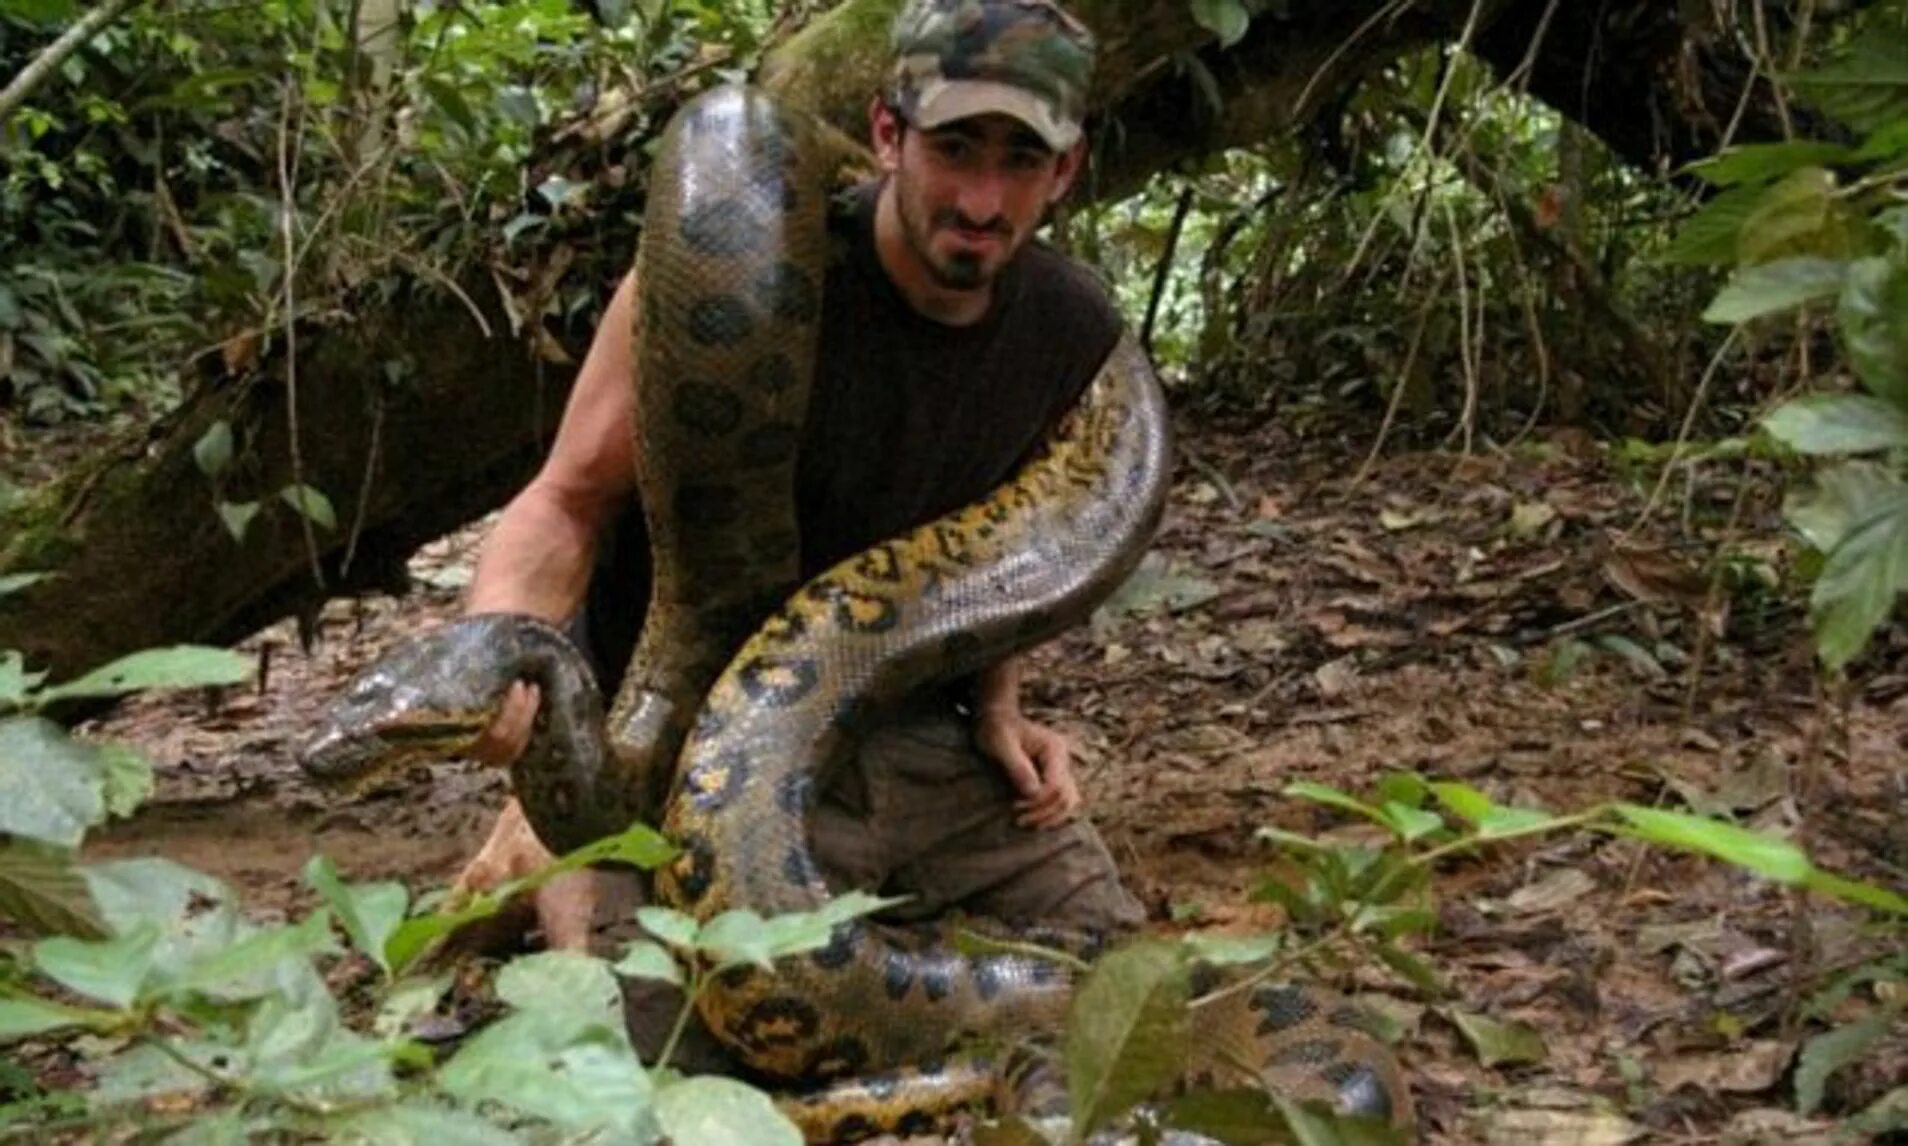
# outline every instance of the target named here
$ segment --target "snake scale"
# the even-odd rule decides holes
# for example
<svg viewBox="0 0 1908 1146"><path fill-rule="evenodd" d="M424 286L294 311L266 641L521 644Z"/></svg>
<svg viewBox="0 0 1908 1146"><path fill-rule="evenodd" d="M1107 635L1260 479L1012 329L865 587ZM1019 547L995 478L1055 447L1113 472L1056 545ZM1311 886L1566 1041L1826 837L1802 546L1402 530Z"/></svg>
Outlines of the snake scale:
<svg viewBox="0 0 1908 1146"><path fill-rule="evenodd" d="M557 851L660 815L680 854L655 875L658 898L704 919L739 905L767 914L816 909L831 895L808 850L807 814L822 782L869 716L917 688L972 671L1074 625L1134 568L1161 516L1170 468L1164 401L1145 357L1128 334L1035 457L988 498L870 549L799 585L793 467L812 368L826 252L825 178L809 124L756 90L730 85L698 97L672 121L655 160L639 261L639 476L655 566L649 617L624 687L605 719L582 664L559 631L503 614L466 618L394 652L349 686L300 756L319 779L354 778L406 755L446 755L473 739L511 679L536 679L547 699L531 749L512 774L532 827ZM1059 1029L1072 993L1071 977L1052 961L1016 953L965 955L955 945L956 928L1093 956L1102 937L973 919L923 925L843 923L825 949L761 970L728 971L709 986L698 1003L707 1028L759 1077L813 1088L783 1105L813 1142L932 1130L950 1110L994 1098L1004 1070L958 1050ZM1187 1080L1259 1084L1274 1093L1411 1125L1411 1102L1396 1060L1347 1000L1311 986L1272 984L1229 994L1201 1011L1200 1043Z"/></svg>

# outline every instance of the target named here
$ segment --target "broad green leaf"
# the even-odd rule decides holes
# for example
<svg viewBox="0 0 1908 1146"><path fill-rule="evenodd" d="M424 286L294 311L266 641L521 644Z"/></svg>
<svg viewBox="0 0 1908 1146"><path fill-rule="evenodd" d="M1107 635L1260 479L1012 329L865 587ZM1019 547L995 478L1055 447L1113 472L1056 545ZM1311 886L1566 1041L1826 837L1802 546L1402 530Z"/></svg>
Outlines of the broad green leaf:
<svg viewBox="0 0 1908 1146"><path fill-rule="evenodd" d="M1759 185L1734 188L1715 197L1682 224L1661 260L1671 265L1698 266L1734 266L1737 262L1738 235L1761 202L1766 188Z"/></svg>
<svg viewBox="0 0 1908 1146"><path fill-rule="evenodd" d="M518 1011L531 1014L547 1025L552 1038L563 1042L579 1041L600 1031L612 1041L624 1036L621 989L607 961L580 952L550 950L510 961L497 976L496 995Z"/></svg>
<svg viewBox="0 0 1908 1146"><path fill-rule="evenodd" d="M1855 524L1870 517L1888 500L1901 497L1905 491L1901 481L1890 468L1871 461L1845 461L1817 470L1813 489L1791 492L1784 500L1784 515L1811 547L1822 553L1832 552Z"/></svg>
<svg viewBox="0 0 1908 1146"><path fill-rule="evenodd" d="M1887 1011L1880 1011L1865 1018L1810 1039L1801 1051L1795 1075L1797 1110L1805 1116L1812 1116L1820 1106L1828 1078L1838 1070L1861 1057L1892 1028L1895 1015Z"/></svg>
<svg viewBox="0 0 1908 1146"><path fill-rule="evenodd" d="M1908 115L1908 32L1880 20L1864 26L1843 58L1825 66L1793 76L1790 82L1808 101L1859 132L1874 132Z"/></svg>
<svg viewBox="0 0 1908 1146"><path fill-rule="evenodd" d="M1376 788L1377 793L1384 802L1401 804L1413 808L1422 808L1431 795L1430 787L1426 780L1415 773L1405 772L1393 772L1385 775L1379 782Z"/></svg>
<svg viewBox="0 0 1908 1146"><path fill-rule="evenodd" d="M1874 258L1857 261L1851 267L1838 312L1843 340L1852 365L1868 390L1891 403L1896 410L1908 409L1908 262Z"/></svg>
<svg viewBox="0 0 1908 1146"><path fill-rule="evenodd" d="M1161 1121L1167 1127L1201 1135L1229 1146L1285 1146L1291 1139L1265 1090L1245 1088L1216 1091L1197 1091L1176 1097L1161 1105Z"/></svg>
<svg viewBox="0 0 1908 1146"><path fill-rule="evenodd" d="M23 706L30 692L45 680L46 673L29 673L25 670L23 655L14 650L0 651L0 712Z"/></svg>
<svg viewBox="0 0 1908 1146"><path fill-rule="evenodd" d="M256 501L242 502L231 502L219 501L216 505L216 509L223 525L236 542L242 543L251 523L255 518L260 509L260 503Z"/></svg>
<svg viewBox="0 0 1908 1146"><path fill-rule="evenodd" d="M410 895L402 883L388 882L351 886L344 884L328 857L315 856L305 865L304 878L333 910L356 948L372 959L389 977L392 969L385 952L385 944L404 919Z"/></svg>
<svg viewBox="0 0 1908 1146"><path fill-rule="evenodd" d="M277 990L280 965L287 961L306 961L315 955L335 953L337 948L332 938L330 912L322 909L298 924L262 928L228 946L201 953L166 990L170 994L193 992L226 1001L241 1001L259 998Z"/></svg>
<svg viewBox="0 0 1908 1146"><path fill-rule="evenodd" d="M1849 1129L1878 1136L1874 1140L1878 1142L1887 1141L1879 1136L1893 1132L1908 1130L1908 1086L1900 1086L1890 1091L1867 1107L1848 1124Z"/></svg>
<svg viewBox="0 0 1908 1146"><path fill-rule="evenodd" d="M1839 899L1897 915L1908 916L1908 898L1887 889L1866 882L1855 880L1816 868L1803 883L1810 889Z"/></svg>
<svg viewBox="0 0 1908 1146"><path fill-rule="evenodd" d="M1433 795L1448 811L1469 822L1476 824L1495 809L1495 804L1486 794L1471 786L1458 782L1435 782L1430 785Z"/></svg>
<svg viewBox="0 0 1908 1146"><path fill-rule="evenodd" d="M598 1027L585 1042L557 1038L552 1025L527 1012L517 1012L486 1027L464 1045L438 1073L436 1080L445 1093L469 1103L492 1102L579 1133L609 1127L631 1136L653 1121L650 1078L626 1042L609 1041L609 1032Z"/></svg>
<svg viewBox="0 0 1908 1146"><path fill-rule="evenodd" d="M1733 146L1715 157L1690 165L1689 170L1714 186L1725 187L1746 183L1762 183L1785 176L1799 168L1813 166L1831 166L1851 162L1857 157L1848 147L1838 144L1809 140Z"/></svg>
<svg viewBox="0 0 1908 1146"><path fill-rule="evenodd" d="M1834 297L1842 290L1848 264L1839 261L1811 256L1803 256L1748 266L1735 273L1702 316L1705 322L1720 324L1740 324L1771 314L1791 310L1804 304Z"/></svg>
<svg viewBox="0 0 1908 1146"><path fill-rule="evenodd" d="M1189 963L1182 945L1166 942L1139 942L1103 957L1082 982L1070 1007L1065 1052L1071 1110L1079 1137L1084 1138L1141 1101L1156 1095L1183 1071L1193 1032L1187 1005L1190 987Z"/></svg>
<svg viewBox="0 0 1908 1146"><path fill-rule="evenodd" d="M639 908L636 913L637 922L650 934L672 947L688 949L696 946L700 926L693 917L671 908L651 905Z"/></svg>
<svg viewBox="0 0 1908 1146"><path fill-rule="evenodd" d="M67 848L77 847L87 829L103 821L106 814L104 795L106 765L98 748L74 739L60 726L37 716L0 719L0 832Z"/></svg>
<svg viewBox="0 0 1908 1146"><path fill-rule="evenodd" d="M123 1010L135 1002L152 968L160 931L151 924L109 940L91 941L61 936L42 940L32 950L34 965L45 975L75 993Z"/></svg>
<svg viewBox="0 0 1908 1146"><path fill-rule="evenodd" d="M1447 988L1434 969L1425 961L1417 956L1398 947L1388 939L1378 945L1377 952L1382 962L1402 979L1409 983L1426 996L1439 997L1447 994Z"/></svg>
<svg viewBox="0 0 1908 1146"><path fill-rule="evenodd" d="M1217 36L1222 47L1230 47L1242 39L1249 27L1251 16L1242 0L1191 0L1191 9L1196 22Z"/></svg>
<svg viewBox="0 0 1908 1146"><path fill-rule="evenodd" d="M198 904L220 905L235 902L231 892L219 880L169 860L148 858L87 865L81 872L104 921L116 933L128 932L147 922L164 927L180 924Z"/></svg>
<svg viewBox="0 0 1908 1146"><path fill-rule="evenodd" d="M119 1018L114 1012L72 1007L29 996L0 996L0 1044L55 1030L78 1026L98 1027Z"/></svg>
<svg viewBox="0 0 1908 1146"><path fill-rule="evenodd" d="M1741 264L1748 266L1797 256L1814 255L1836 258L1851 255L1850 218L1836 197L1837 182L1833 173L1821 168L1807 168L1796 171L1767 189L1757 207L1743 225L1738 235L1737 253Z"/></svg>
<svg viewBox="0 0 1908 1146"><path fill-rule="evenodd" d="M1548 1051L1541 1034L1534 1028L1524 1023L1499 1021L1455 1008L1444 1011L1476 1053L1484 1066L1491 1067L1506 1064L1538 1064L1546 1061Z"/></svg>
<svg viewBox="0 0 1908 1146"><path fill-rule="evenodd" d="M127 744L109 742L98 745L105 772L102 792L109 816L122 819L133 814L151 795L155 782L154 772L150 761L136 749Z"/></svg>
<svg viewBox="0 0 1908 1146"><path fill-rule="evenodd" d="M1899 120L1885 124L1870 134L1856 154L1856 160L1864 162L1884 162L1896 160L1908 155L1908 116Z"/></svg>
<svg viewBox="0 0 1908 1146"><path fill-rule="evenodd" d="M1795 399L1777 408L1763 419L1764 428L1773 436L1799 453L1814 455L1856 454L1885 449L1908 447L1908 411L1876 397L1858 394L1817 394Z"/></svg>
<svg viewBox="0 0 1908 1146"><path fill-rule="evenodd" d="M1838 671L1864 649L1876 626L1892 613L1898 593L1908 584L1908 496L1896 496L1865 519L1854 524L1829 557L1811 593L1811 612L1815 627L1818 654L1827 668Z"/></svg>
<svg viewBox="0 0 1908 1146"><path fill-rule="evenodd" d="M533 877L538 883L525 882L519 890L525 890L563 872L606 862L622 863L652 871L675 858L679 851L668 839L651 827L639 823L616 835L603 838L563 856L556 864Z"/></svg>
<svg viewBox="0 0 1908 1146"><path fill-rule="evenodd" d="M656 1113L662 1130L669 1141L711 1146L802 1146L802 1134L764 1093L736 1080L714 1076L702 1076L677 1080L658 1088L655 1097Z"/></svg>
<svg viewBox="0 0 1908 1146"><path fill-rule="evenodd" d="M1181 939L1193 960L1220 966L1227 966L1265 962L1286 946L1278 934L1244 935L1202 932L1183 935Z"/></svg>
<svg viewBox="0 0 1908 1146"><path fill-rule="evenodd" d="M1373 821L1383 826L1389 826L1384 814L1379 810L1331 787L1311 782L1296 782L1287 786L1282 793L1287 796L1304 799L1349 811Z"/></svg>
<svg viewBox="0 0 1908 1146"><path fill-rule="evenodd" d="M19 592L48 578L51 574L30 572L0 575L0 598Z"/></svg>
<svg viewBox="0 0 1908 1146"><path fill-rule="evenodd" d="M436 975L400 980L388 989L372 1025L373 1032L382 1038L391 1039L401 1036L415 1020L433 1012L452 982L452 974L447 971Z"/></svg>
<svg viewBox="0 0 1908 1146"><path fill-rule="evenodd" d="M92 938L105 936L106 930L70 850L21 839L0 840L0 917L10 918L37 934L56 934Z"/></svg>
<svg viewBox="0 0 1908 1146"><path fill-rule="evenodd" d="M160 1096L196 1096L208 1090L211 1084L206 1074L193 1070L156 1046L141 1043L98 1066L97 1081L89 1097L96 1110ZM215 1062L229 1061L237 1048L205 1042L168 1039L168 1044L179 1055L216 1074Z"/></svg>
<svg viewBox="0 0 1908 1146"><path fill-rule="evenodd" d="M1666 846L1706 854L1776 882L1795 885L1806 879L1813 868L1805 854L1793 843L1724 822L1680 812L1619 803L1613 809L1629 824L1635 837Z"/></svg>
<svg viewBox="0 0 1908 1146"><path fill-rule="evenodd" d="M770 968L772 957L770 946L771 939L762 916L750 909L731 909L716 916L703 925L696 943L714 965L749 964L766 969Z"/></svg>
<svg viewBox="0 0 1908 1146"><path fill-rule="evenodd" d="M417 1098L394 1104L381 1106L330 1122L328 1139L369 1146L517 1146L522 1140L515 1135L472 1113Z"/></svg>
<svg viewBox="0 0 1908 1146"><path fill-rule="evenodd" d="M857 891L836 896L814 911L782 914L762 921L759 936L751 935L751 940L759 940L769 960L777 960L819 950L828 946L835 938L839 929L851 921L905 901L905 897L884 898ZM726 941L712 919L697 941L706 948L715 949L722 947ZM727 957L718 956L717 962L730 961Z"/></svg>
<svg viewBox="0 0 1908 1146"><path fill-rule="evenodd" d="M235 450L231 424L223 419L212 424L195 443L193 449L194 460L201 472L209 478L218 478L229 466Z"/></svg>
<svg viewBox="0 0 1908 1146"><path fill-rule="evenodd" d="M648 941L640 941L631 945L614 966L615 973L623 977L659 981L680 986L684 980L682 968L673 955L659 944Z"/></svg>
<svg viewBox="0 0 1908 1146"><path fill-rule="evenodd" d="M1417 841L1444 829L1446 823L1437 814L1397 803L1388 803L1382 808L1387 824L1406 843Z"/></svg>
<svg viewBox="0 0 1908 1146"><path fill-rule="evenodd" d="M285 487L279 491L279 498L301 515L323 529L336 530L336 514L331 502L322 492L308 485L293 484Z"/></svg>
<svg viewBox="0 0 1908 1146"><path fill-rule="evenodd" d="M254 666L253 659L227 649L184 645L167 648L147 650L129 655L76 679L47 689L42 695L44 700L114 697L142 690L232 685L250 680Z"/></svg>
<svg viewBox="0 0 1908 1146"><path fill-rule="evenodd" d="M1375 1120L1340 1117L1326 1110L1319 1104L1302 1104L1276 1094L1272 1100L1296 1146L1403 1146L1403 1139L1388 1125Z"/></svg>

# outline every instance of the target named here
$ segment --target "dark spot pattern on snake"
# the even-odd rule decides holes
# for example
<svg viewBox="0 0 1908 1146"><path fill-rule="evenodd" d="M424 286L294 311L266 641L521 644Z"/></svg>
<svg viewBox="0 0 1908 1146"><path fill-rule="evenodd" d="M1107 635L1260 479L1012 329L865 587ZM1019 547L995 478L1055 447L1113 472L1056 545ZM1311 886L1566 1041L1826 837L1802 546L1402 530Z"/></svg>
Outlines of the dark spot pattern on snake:
<svg viewBox="0 0 1908 1146"><path fill-rule="evenodd" d="M747 341L754 332L755 320L746 304L731 295L712 295L697 300L690 308L688 324L690 337L699 344L714 347L733 347Z"/></svg>
<svg viewBox="0 0 1908 1146"><path fill-rule="evenodd" d="M771 231L761 212L736 198L726 198L709 204L692 208L682 219L679 229L682 238L693 251L712 257L728 257L763 248L768 243Z"/></svg>
<svg viewBox="0 0 1908 1146"><path fill-rule="evenodd" d="M672 414L679 425L699 435L710 437L725 437L738 429L744 418L742 402L731 390L717 383L702 381L688 381L679 385L672 400Z"/></svg>
<svg viewBox="0 0 1908 1146"><path fill-rule="evenodd" d="M1313 1017L1318 1012L1318 1005L1308 993L1290 984L1258 988L1251 996L1251 1006L1264 1017L1257 1033L1263 1035L1293 1028Z"/></svg>

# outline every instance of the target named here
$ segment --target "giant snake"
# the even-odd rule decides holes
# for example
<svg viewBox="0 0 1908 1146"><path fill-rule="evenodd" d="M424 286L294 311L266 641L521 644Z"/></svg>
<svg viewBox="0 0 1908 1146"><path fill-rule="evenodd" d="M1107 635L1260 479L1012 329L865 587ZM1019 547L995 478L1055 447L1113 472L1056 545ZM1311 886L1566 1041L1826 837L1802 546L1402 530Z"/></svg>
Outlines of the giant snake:
<svg viewBox="0 0 1908 1146"><path fill-rule="evenodd" d="M353 681L300 752L303 765L320 780L356 779L406 756L453 754L476 738L512 679L535 680L546 698L530 750L512 767L515 789L538 836L560 852L661 813L680 854L655 875L658 897L703 919L739 905L767 914L817 909L831 893L810 855L806 817L823 782L870 717L914 690L968 673L1076 624L1132 570L1156 528L1171 475L1163 399L1145 357L1128 334L1033 458L988 498L874 547L799 585L793 467L810 385L826 253L825 176L812 125L756 90L725 86L696 99L674 118L654 162L638 262L638 480L651 533L654 585L642 639L607 717L582 660L559 631L525 617L471 616L399 648ZM1059 1029L1072 993L1071 975L1051 960L1017 952L1028 941L1091 957L1101 938L973 919L927 925L841 924L828 947L774 967L718 975L698 1001L706 1027L760 1078L814 1088L784 1105L813 1142L930 1129L948 1110L988 1100L1002 1071L960 1051ZM1412 1106L1397 1063L1354 1006L1316 987L1277 983L1228 994L1200 1013L1204 1044L1186 1078L1238 1082L1410 1126ZM956 947L956 927L1009 941L972 956Z"/></svg>

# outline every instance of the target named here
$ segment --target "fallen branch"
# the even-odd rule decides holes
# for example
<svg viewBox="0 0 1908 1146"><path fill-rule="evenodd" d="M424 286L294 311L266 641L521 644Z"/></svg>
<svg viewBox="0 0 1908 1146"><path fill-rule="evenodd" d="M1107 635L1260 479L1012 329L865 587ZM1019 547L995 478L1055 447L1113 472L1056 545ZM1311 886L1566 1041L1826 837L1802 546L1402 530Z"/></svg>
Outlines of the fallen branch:
<svg viewBox="0 0 1908 1146"><path fill-rule="evenodd" d="M15 77L0 94L0 122L4 122L22 105L35 89L56 71L75 52L109 23L134 4L138 0L109 0L76 22Z"/></svg>

